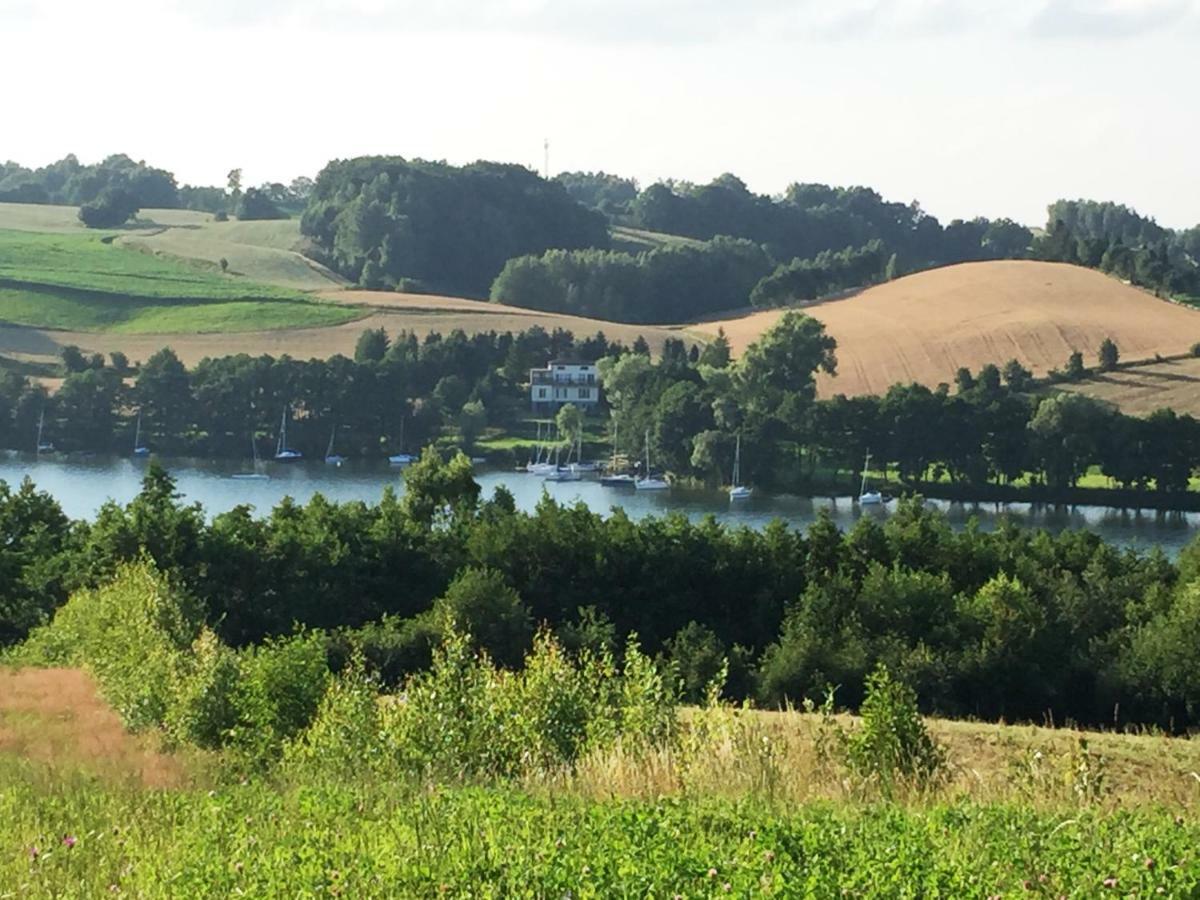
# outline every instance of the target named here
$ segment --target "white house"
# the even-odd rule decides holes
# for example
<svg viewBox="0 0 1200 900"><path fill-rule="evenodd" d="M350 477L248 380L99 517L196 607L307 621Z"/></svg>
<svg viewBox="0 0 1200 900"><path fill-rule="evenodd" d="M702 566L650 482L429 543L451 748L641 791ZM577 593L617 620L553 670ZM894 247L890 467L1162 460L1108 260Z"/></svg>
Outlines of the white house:
<svg viewBox="0 0 1200 900"><path fill-rule="evenodd" d="M533 412L551 412L568 403L572 404L587 412L595 408L599 401L600 387L596 364L565 360L553 360L544 368L530 370L530 396Z"/></svg>

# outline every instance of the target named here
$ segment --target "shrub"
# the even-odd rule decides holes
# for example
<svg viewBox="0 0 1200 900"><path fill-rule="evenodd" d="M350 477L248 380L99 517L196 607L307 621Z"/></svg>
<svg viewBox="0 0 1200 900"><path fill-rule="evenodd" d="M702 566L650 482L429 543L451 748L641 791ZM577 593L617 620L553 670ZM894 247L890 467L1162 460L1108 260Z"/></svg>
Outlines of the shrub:
<svg viewBox="0 0 1200 900"><path fill-rule="evenodd" d="M95 199L82 205L79 210L78 217L87 228L113 228L124 224L139 211L140 203L132 193L121 188L108 187Z"/></svg>
<svg viewBox="0 0 1200 900"><path fill-rule="evenodd" d="M132 730L163 724L173 699L176 682L185 663L183 655L200 633L201 617L197 607L147 560L120 566L111 582L95 590L84 590L74 593L49 624L35 629L19 652L21 661L53 665L83 665L94 674L104 696Z"/></svg>
<svg viewBox="0 0 1200 900"><path fill-rule="evenodd" d="M486 651L492 659L505 666L512 667L519 665L530 644L532 625L530 614L520 597L506 582L503 574L495 570L470 567L459 572L442 597L435 601L433 614L446 632L457 630L469 634L475 646Z"/></svg>
<svg viewBox="0 0 1200 900"><path fill-rule="evenodd" d="M1119 361L1119 350L1114 341L1110 338L1105 338L1105 340L1101 343L1098 356L1099 360L1099 366L1101 370L1107 372L1115 369Z"/></svg>
<svg viewBox="0 0 1200 900"><path fill-rule="evenodd" d="M223 746L240 721L237 696L241 675L237 654L221 643L213 631L205 627L177 668L173 692L164 722L168 735L174 740L207 748Z"/></svg>
<svg viewBox="0 0 1200 900"><path fill-rule="evenodd" d="M259 646L244 650L240 656L242 677L238 686L237 706L239 711L238 744L258 757L269 757L278 749L282 742L295 736L311 722L329 683L330 675L326 659L323 636L316 632L308 632L289 637L270 640Z"/></svg>
<svg viewBox="0 0 1200 900"><path fill-rule="evenodd" d="M285 765L335 774L381 769L392 758L386 747L380 710L378 681L367 673L365 659L358 654L343 672L331 681L308 728L284 746Z"/></svg>
<svg viewBox="0 0 1200 900"><path fill-rule="evenodd" d="M675 735L676 698L669 670L660 670L638 647L636 638L631 638L621 673L610 656L585 653L580 661L573 661L549 632L540 632L522 670L514 673L496 667L485 652L473 652L467 635L452 630L435 652L432 668L409 679L401 701L389 706L384 729L401 765L411 771L458 779L472 776L511 777L533 772L545 772L574 762L589 750L606 748L618 743L638 750L660 745Z"/></svg>
<svg viewBox="0 0 1200 900"><path fill-rule="evenodd" d="M846 753L850 767L862 777L876 779L886 793L890 793L896 778L910 779L919 786L927 785L941 774L945 764L945 754L926 729L918 708L916 694L909 686L892 678L886 666L881 663L868 678L866 697L860 710L862 725L847 738Z"/></svg>

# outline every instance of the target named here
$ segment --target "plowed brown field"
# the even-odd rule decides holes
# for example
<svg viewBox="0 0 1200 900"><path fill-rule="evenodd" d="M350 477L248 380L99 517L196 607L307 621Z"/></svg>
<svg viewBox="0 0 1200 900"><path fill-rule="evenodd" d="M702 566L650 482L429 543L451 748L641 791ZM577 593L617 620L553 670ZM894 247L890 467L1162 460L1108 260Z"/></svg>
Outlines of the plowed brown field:
<svg viewBox="0 0 1200 900"><path fill-rule="evenodd" d="M1200 339L1200 312L1161 300L1093 270L1063 264L1026 261L1005 261L963 264L912 275L846 298L810 305L803 311L822 321L837 340L838 376L819 380L821 395L883 393L894 383L917 381L931 386L950 381L962 365L975 370L988 363L1002 364L1015 357L1038 375L1063 366L1076 349L1093 365L1101 342L1111 336L1125 360L1183 353ZM693 326L693 330L711 336L722 326L738 353L781 318L783 310L769 310Z"/></svg>

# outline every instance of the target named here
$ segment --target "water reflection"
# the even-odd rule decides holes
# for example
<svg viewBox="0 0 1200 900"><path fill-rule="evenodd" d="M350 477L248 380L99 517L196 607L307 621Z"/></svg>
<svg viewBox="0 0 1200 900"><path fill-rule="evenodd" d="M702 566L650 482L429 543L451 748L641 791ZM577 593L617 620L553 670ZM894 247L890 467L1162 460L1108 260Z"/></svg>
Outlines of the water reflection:
<svg viewBox="0 0 1200 900"><path fill-rule="evenodd" d="M606 489L594 481L549 483L529 474L482 469L477 476L486 497L502 483L512 492L519 509L532 510L544 493L565 504L580 501L603 514L620 505L633 519L676 511L696 520L710 514L722 522L760 528L778 517L796 527L808 526L824 508L841 528L849 528L862 514L886 519L887 508L860 509L849 497L819 498L764 495L758 492L750 499L732 504L723 492L673 490L669 492L638 493L630 489ZM258 482L231 478L246 467L236 461L176 459L165 461L187 502L199 502L210 516L245 503L264 513L287 495L302 503L318 492L335 501L377 502L387 485L403 493L403 472L379 463L351 462L336 468L317 462L265 466L271 477ZM983 530L994 529L1004 513L1020 525L1052 530L1087 529L1118 545L1144 549L1156 546L1175 556L1200 528L1200 514L1090 506L1052 507L1022 503L1006 504L929 501L930 505L943 511L953 526L961 529L974 516ZM147 462L125 458L40 458L12 454L0 458L0 477L14 486L27 476L58 499L67 514L75 518L92 517L107 499L125 504L137 494Z"/></svg>

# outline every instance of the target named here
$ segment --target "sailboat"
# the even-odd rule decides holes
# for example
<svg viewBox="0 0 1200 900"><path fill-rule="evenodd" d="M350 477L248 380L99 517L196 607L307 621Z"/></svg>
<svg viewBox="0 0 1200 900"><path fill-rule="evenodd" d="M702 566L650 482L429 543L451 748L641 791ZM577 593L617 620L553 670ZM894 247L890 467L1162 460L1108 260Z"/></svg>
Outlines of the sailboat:
<svg viewBox="0 0 1200 900"><path fill-rule="evenodd" d="M645 470L642 477L635 479L634 484L635 489L641 491L653 491L670 489L669 483L660 477L653 477L650 459L650 435L648 429L645 436Z"/></svg>
<svg viewBox="0 0 1200 900"><path fill-rule="evenodd" d="M334 447L336 431L336 424L331 430L331 434L325 457L325 463L329 465L340 466L346 461L346 457L334 453Z"/></svg>
<svg viewBox="0 0 1200 900"><path fill-rule="evenodd" d="M577 438L576 446L568 450L567 460L564 465L555 465L554 470L545 475L545 480L553 482L564 482L577 481L581 479L580 468L578 460L582 445L581 436ZM572 463L571 458L572 451L576 453L576 462Z"/></svg>
<svg viewBox="0 0 1200 900"><path fill-rule="evenodd" d="M401 421L400 440L401 453L389 455L388 460L390 465L400 467L409 465L416 461L416 457L410 454L403 452L404 444L404 434L405 422L403 417Z"/></svg>
<svg viewBox="0 0 1200 900"><path fill-rule="evenodd" d="M287 426L290 410L290 406L285 408L281 417L281 426L274 458L276 462L294 462L303 458L303 454L299 451L289 448L287 444Z"/></svg>
<svg viewBox="0 0 1200 900"><path fill-rule="evenodd" d="M741 484L740 461L740 454L741 436L739 432L736 440L734 465L733 470L732 485L729 490L729 496L731 500L749 499L752 494L752 488Z"/></svg>
<svg viewBox="0 0 1200 900"><path fill-rule="evenodd" d="M618 434L618 425L615 419L613 425L613 450L611 458L605 472L600 479L600 484L605 487L633 487L635 482L635 477L627 472L618 472L618 444L617 440Z"/></svg>
<svg viewBox="0 0 1200 900"><path fill-rule="evenodd" d="M548 422L544 442L539 444L537 458L527 466L527 471L532 474L546 476L556 472L559 468L557 460L551 462L550 453L554 425ZM541 433L539 428L539 440L541 440ZM559 448L555 447L556 455Z"/></svg>
<svg viewBox="0 0 1200 900"><path fill-rule="evenodd" d="M53 443L43 440L45 410L43 408L40 414L37 431L36 448L36 453L38 454L54 452L55 448Z"/></svg>
<svg viewBox="0 0 1200 900"><path fill-rule="evenodd" d="M151 454L149 448L141 444L141 424L142 416L139 409L135 431L135 435L132 453L133 457L147 457Z"/></svg>
<svg viewBox="0 0 1200 900"><path fill-rule="evenodd" d="M231 477L238 480L268 480L270 476L261 470L261 461L258 454L256 442L252 432L251 441L253 465L253 471L233 474Z"/></svg>
<svg viewBox="0 0 1200 900"><path fill-rule="evenodd" d="M867 471L872 456L868 450L864 463L859 497L858 501L862 506L877 505L882 505L884 502L883 494L878 491L872 491L868 490L868 476Z"/></svg>

